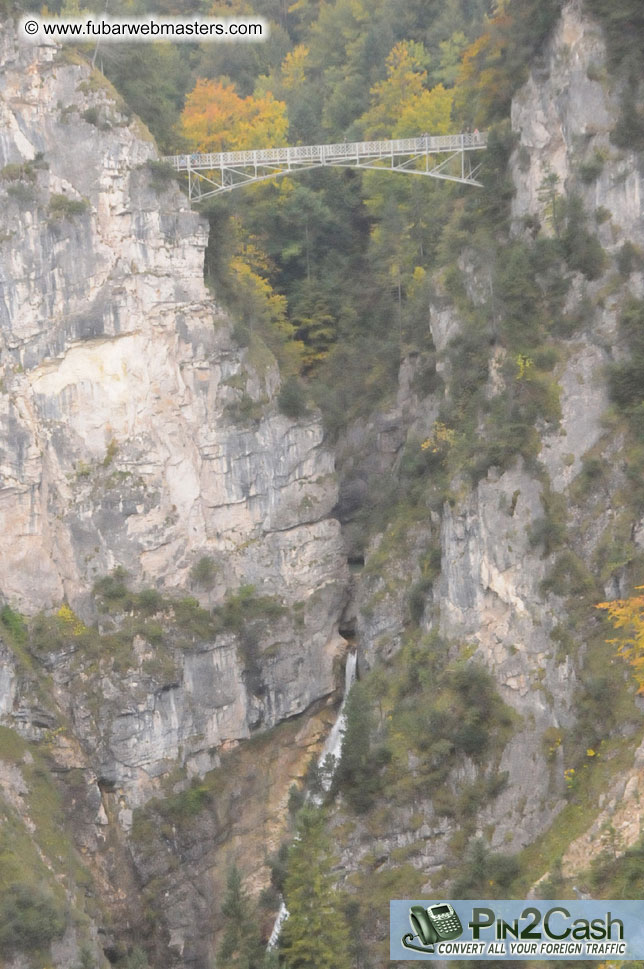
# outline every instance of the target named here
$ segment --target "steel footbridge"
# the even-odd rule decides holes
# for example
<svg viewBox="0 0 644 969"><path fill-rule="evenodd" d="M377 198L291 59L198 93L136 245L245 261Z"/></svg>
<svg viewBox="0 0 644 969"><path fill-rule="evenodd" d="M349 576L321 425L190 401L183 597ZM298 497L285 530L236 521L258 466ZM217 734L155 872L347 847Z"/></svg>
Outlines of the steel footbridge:
<svg viewBox="0 0 644 969"><path fill-rule="evenodd" d="M477 186L482 186L477 179L481 165L474 154L487 147L487 133L474 132L436 136L427 135L402 139L270 148L255 150L169 156L162 159L177 171L188 175L189 196L192 201L204 200L242 186L297 172L328 167L345 167L417 175Z"/></svg>

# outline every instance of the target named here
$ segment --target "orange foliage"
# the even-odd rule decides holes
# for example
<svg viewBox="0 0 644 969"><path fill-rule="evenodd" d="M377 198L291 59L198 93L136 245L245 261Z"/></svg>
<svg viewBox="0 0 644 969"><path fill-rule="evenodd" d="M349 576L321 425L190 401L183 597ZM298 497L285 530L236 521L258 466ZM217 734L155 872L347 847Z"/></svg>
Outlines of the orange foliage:
<svg viewBox="0 0 644 969"><path fill-rule="evenodd" d="M644 694L644 595L639 595L624 599L620 599L599 603L596 607L607 611L609 618L619 633L619 638L608 640L609 643L618 645L618 654L627 660L633 669L638 688L638 693ZM644 586L638 586L637 589L644 589Z"/></svg>
<svg viewBox="0 0 644 969"><path fill-rule="evenodd" d="M270 92L257 96L239 97L233 84L225 79L212 80L199 80L187 98L181 121L182 132L197 151L212 152L278 146L284 144L288 126L285 103L274 99Z"/></svg>

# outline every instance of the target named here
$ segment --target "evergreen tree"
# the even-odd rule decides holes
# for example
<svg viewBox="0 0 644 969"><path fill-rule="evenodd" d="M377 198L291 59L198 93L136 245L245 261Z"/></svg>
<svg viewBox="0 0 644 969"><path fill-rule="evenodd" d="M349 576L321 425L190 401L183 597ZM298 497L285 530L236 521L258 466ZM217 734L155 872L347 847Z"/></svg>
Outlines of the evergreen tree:
<svg viewBox="0 0 644 969"><path fill-rule="evenodd" d="M223 940L218 956L217 963L218 969L261 969L264 965L265 950L260 935L255 908L244 889L239 871L235 865L228 872L227 890L222 909L226 921Z"/></svg>
<svg viewBox="0 0 644 969"><path fill-rule="evenodd" d="M381 785L380 769L390 760L390 753L384 745L375 745L371 742L374 731L374 720L370 699L363 684L359 682L353 685L346 706L346 727L343 738L340 760L334 778L334 788L340 790L353 810L359 813L364 813L369 809Z"/></svg>
<svg viewBox="0 0 644 969"><path fill-rule="evenodd" d="M285 898L290 915L283 928L280 949L285 969L351 969L349 932L344 912L340 905L332 874L333 862L329 840L324 828L324 813L317 809L306 806L300 815L297 837L289 851L288 870L285 886Z"/></svg>

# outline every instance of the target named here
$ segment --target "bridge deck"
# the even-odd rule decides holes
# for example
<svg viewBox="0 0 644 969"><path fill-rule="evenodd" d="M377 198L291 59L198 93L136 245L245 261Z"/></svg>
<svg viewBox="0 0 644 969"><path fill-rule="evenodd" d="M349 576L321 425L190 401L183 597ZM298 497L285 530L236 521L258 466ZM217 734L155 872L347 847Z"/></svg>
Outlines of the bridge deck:
<svg viewBox="0 0 644 969"><path fill-rule="evenodd" d="M269 164L298 166L303 164L316 166L341 162L379 159L414 154L439 154L484 149L487 144L487 133L474 132L439 136L424 135L419 137L393 140L386 140L258 149L254 150L213 153L186 154L170 156L163 159L179 171L215 170L235 166L263 166Z"/></svg>
<svg viewBox="0 0 644 969"><path fill-rule="evenodd" d="M313 168L338 166L393 171L454 181L470 185L481 185L475 178L481 166L471 163L471 152L484 149L488 143L486 133L474 132L436 136L426 135L403 139L267 148L242 151L185 154L166 157L165 161L178 171L187 173L190 199L202 200L247 184Z"/></svg>

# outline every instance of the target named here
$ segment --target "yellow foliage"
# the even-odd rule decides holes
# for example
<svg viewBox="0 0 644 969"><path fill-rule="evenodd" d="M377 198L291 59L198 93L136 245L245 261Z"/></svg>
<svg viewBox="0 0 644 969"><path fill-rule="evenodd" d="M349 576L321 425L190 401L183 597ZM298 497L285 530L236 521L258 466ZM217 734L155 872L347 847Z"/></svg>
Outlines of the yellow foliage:
<svg viewBox="0 0 644 969"><path fill-rule="evenodd" d="M529 379L533 376L534 370L534 361L529 357L524 354L518 354L515 359L515 362L517 366L517 380Z"/></svg>
<svg viewBox="0 0 644 969"><path fill-rule="evenodd" d="M181 121L182 132L196 150L206 152L249 149L285 145L288 122L285 103L275 100L270 92L265 92L258 96L251 95L242 99L237 93L233 84L224 78L215 80L199 80L187 98Z"/></svg>
<svg viewBox="0 0 644 969"><path fill-rule="evenodd" d="M305 80L305 67L309 52L309 48L301 44L296 46L293 50L288 52L281 66L281 79L284 87L288 90L294 89L300 86Z"/></svg>
<svg viewBox="0 0 644 969"><path fill-rule="evenodd" d="M434 432L432 436L422 442L421 447L422 451L429 451L432 453L436 453L452 445L455 439L455 431L438 420L434 425Z"/></svg>
<svg viewBox="0 0 644 969"><path fill-rule="evenodd" d="M466 117L471 115L474 125L486 125L498 105L504 105L511 99L515 79L508 70L506 54L508 43L514 28L513 16L503 3L498 6L496 15L488 22L488 29L471 44L464 52L455 91L457 106L457 113Z"/></svg>
<svg viewBox="0 0 644 969"><path fill-rule="evenodd" d="M401 111L398 123L394 127L392 134L394 138L400 138L416 136L425 133L439 135L449 133L451 126L451 114L454 94L452 90L448 90L440 84L430 90L423 90L420 95L408 103L406 107Z"/></svg>
<svg viewBox="0 0 644 969"><path fill-rule="evenodd" d="M363 117L365 138L389 137L403 113L410 108L424 93L427 74L423 67L427 55L422 45L409 41L402 41L394 46L386 60L387 77L373 86L371 90L372 106Z"/></svg>
<svg viewBox="0 0 644 969"><path fill-rule="evenodd" d="M239 218L235 216L231 221L231 256L228 263L228 281L234 301L235 315L248 327L249 335L259 337L277 358L283 375L297 373L301 366L303 347L300 341L296 340L294 327L287 318L287 297L275 292L265 274L269 272L269 261L254 237L247 234Z"/></svg>
<svg viewBox="0 0 644 969"><path fill-rule="evenodd" d="M638 693L644 694L644 595L635 595L626 599L618 599L597 604L596 608L605 610L614 627L619 632L619 637L606 641L618 647L617 652L632 666L638 687ZM644 586L638 586L637 589L644 589Z"/></svg>
<svg viewBox="0 0 644 969"><path fill-rule="evenodd" d="M57 618L64 627L66 632L76 636L80 635L84 632L86 628L85 624L81 621L67 604L63 603L57 612Z"/></svg>

